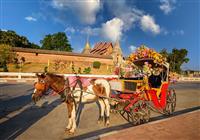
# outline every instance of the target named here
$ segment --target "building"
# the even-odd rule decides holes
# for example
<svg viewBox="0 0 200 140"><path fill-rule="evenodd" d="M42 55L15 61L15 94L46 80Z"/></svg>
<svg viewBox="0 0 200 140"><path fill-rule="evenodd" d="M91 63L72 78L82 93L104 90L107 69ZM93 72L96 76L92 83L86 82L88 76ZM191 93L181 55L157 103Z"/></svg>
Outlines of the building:
<svg viewBox="0 0 200 140"><path fill-rule="evenodd" d="M115 65L119 65L123 63L123 55L120 45L119 40L117 40L113 46L113 43L111 42L100 42L96 43L92 49L91 48L89 45L89 43L87 40L85 47L82 52L84 54L88 54L89 51L89 54L97 55L106 56L112 56L113 60L113 64Z"/></svg>
<svg viewBox="0 0 200 140"><path fill-rule="evenodd" d="M120 45L119 41L116 41L115 45L114 46L112 54L114 65L119 65L123 63L123 55Z"/></svg>
<svg viewBox="0 0 200 140"><path fill-rule="evenodd" d="M99 55L104 55L111 56L111 55L113 51L113 44L110 42L98 42L98 44L97 42L92 50L91 48L90 54Z"/></svg>
<svg viewBox="0 0 200 140"><path fill-rule="evenodd" d="M87 41L84 48L82 52L82 54L90 54L91 49L88 39Z"/></svg>
<svg viewBox="0 0 200 140"><path fill-rule="evenodd" d="M77 53L60 51L48 50L36 49L24 48L14 47L13 46L12 51L16 53L18 57L18 59L24 58L26 62L26 65L24 65L24 70L27 70L24 72L42 72L46 66L50 67L50 72L58 72L67 73L71 72L72 66L73 65L77 68L75 69L81 68L83 72L85 70L84 69L89 67L93 68L93 62L97 61L101 62L101 66L99 70L92 69L95 74L102 74L107 72L112 73L113 66L114 66L122 62L122 53L119 42L116 42L114 46L111 42L99 42L95 44L94 48L91 48L90 45L89 41L87 41L83 50L82 53ZM61 66L60 71L57 71L57 67L59 69Z"/></svg>

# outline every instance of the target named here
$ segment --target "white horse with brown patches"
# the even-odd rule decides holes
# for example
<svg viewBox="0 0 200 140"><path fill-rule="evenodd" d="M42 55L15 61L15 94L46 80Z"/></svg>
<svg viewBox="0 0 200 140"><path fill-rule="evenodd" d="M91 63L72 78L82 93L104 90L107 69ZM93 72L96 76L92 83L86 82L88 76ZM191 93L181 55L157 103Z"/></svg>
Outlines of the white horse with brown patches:
<svg viewBox="0 0 200 140"><path fill-rule="evenodd" d="M74 133L76 129L77 125L76 124L76 106L79 102L84 103L99 102L100 108L100 115L98 121L99 123L103 121L105 117L105 124L109 126L110 105L108 99L110 95L111 88L109 83L107 80L103 79L91 80L91 84L89 86L82 88L78 88L70 87L69 81L67 77L66 80L63 76L59 76L54 74L43 74L39 75L37 74L35 75L38 77L38 81L34 84L35 88L33 95L32 93L32 98L34 102L36 102L43 96L46 91L50 88L55 92L59 94L63 100L67 105L68 111L68 120L69 118L68 124L66 128L66 130L70 132L70 133ZM77 80L78 84L81 82Z"/></svg>

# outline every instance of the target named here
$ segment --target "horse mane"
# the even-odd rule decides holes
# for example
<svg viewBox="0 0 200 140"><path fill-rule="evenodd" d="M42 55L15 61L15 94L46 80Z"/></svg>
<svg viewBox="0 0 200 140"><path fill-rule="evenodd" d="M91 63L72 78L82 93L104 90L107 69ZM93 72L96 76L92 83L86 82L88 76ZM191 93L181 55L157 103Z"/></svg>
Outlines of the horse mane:
<svg viewBox="0 0 200 140"><path fill-rule="evenodd" d="M52 78L63 78L64 80L64 76L51 73L46 73L46 76L48 76Z"/></svg>
<svg viewBox="0 0 200 140"><path fill-rule="evenodd" d="M58 84L62 84L60 83L64 84L65 82L65 80L64 76L51 73L46 73L47 78L52 82L56 82Z"/></svg>

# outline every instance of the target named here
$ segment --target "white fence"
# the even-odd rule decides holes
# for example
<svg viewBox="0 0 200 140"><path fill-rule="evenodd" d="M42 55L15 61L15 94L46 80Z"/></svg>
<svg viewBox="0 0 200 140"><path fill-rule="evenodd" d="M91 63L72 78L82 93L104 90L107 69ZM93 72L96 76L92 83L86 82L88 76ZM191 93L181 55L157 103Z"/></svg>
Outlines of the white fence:
<svg viewBox="0 0 200 140"><path fill-rule="evenodd" d="M34 81L38 78L36 78L36 74L34 73L24 73L8 72L0 72L0 82L7 82L9 80L17 80L19 82L25 82L27 80ZM118 75L97 75L83 74L79 74L80 77L85 77L100 78L118 78ZM178 81L200 81L200 77L180 77ZM77 76L74 74L64 74L65 77L72 76Z"/></svg>
<svg viewBox="0 0 200 140"><path fill-rule="evenodd" d="M198 81L199 82L200 81L200 77L180 77L178 81L189 81L187 82L192 81Z"/></svg>
<svg viewBox="0 0 200 140"><path fill-rule="evenodd" d="M26 82L27 80L34 81L38 78L36 78L36 73L24 73L8 72L0 72L0 82L6 82L10 80L15 80L19 82ZM83 74L78 74L78 76L83 77L99 78L118 78L118 75L99 75ZM59 75L64 75L66 77L73 76L77 76L74 74L61 74Z"/></svg>

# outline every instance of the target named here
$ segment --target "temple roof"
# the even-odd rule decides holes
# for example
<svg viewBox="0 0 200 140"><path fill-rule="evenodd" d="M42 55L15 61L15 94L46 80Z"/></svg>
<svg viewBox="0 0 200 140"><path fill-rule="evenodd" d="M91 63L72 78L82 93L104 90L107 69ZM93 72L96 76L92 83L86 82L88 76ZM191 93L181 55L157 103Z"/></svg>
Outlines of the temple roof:
<svg viewBox="0 0 200 140"><path fill-rule="evenodd" d="M101 55L106 54L108 52L108 48L111 47L113 48L113 46L111 42L100 42L96 43L94 47L90 52L90 54L94 54Z"/></svg>

